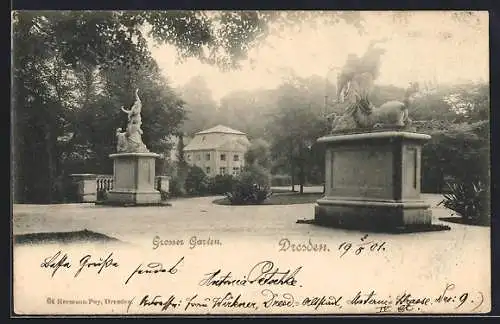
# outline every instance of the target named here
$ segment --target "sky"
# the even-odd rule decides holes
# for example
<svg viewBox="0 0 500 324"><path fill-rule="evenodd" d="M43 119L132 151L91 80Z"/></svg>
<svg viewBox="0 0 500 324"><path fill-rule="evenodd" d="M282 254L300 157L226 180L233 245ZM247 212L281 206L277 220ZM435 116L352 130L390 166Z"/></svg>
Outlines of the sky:
<svg viewBox="0 0 500 324"><path fill-rule="evenodd" d="M406 87L409 82L431 83L457 83L465 81L478 81L489 82L489 37L487 12L477 12L478 19L473 24L461 23L451 18L450 12L430 11L412 12L407 24L394 22L392 12L375 12L362 12L366 33L360 36L352 26L341 23L331 26L322 25L315 28L304 26L300 32L285 31L281 36L270 35L268 39L272 46L265 45L249 52L249 60L243 62L242 69L223 73L216 67L202 63L195 59L189 59L183 63L177 63L175 49L171 46L165 45L157 47L150 41L150 48L163 73L174 87L181 86L193 77L199 75L205 78L216 100L233 91L274 88L280 84L288 71L292 71L302 77L318 75L335 81L338 71L335 67L341 67L350 53L362 55L370 42L375 39L388 38L381 46L387 50L382 57L379 76L375 83Z"/></svg>

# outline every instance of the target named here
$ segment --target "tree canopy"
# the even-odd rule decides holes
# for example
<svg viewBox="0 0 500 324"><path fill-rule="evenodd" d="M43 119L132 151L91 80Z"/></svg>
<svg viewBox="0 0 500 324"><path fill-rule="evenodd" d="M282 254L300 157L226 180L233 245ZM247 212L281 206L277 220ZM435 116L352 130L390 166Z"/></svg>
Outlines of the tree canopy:
<svg viewBox="0 0 500 324"><path fill-rule="evenodd" d="M209 86L200 79L194 79L178 94L163 76L148 47L148 38L161 45L167 43L175 46L180 60L192 57L224 69L237 69L251 49L266 43L268 34L278 34L288 28L300 28L301 24L336 24L342 21L363 32L363 19L359 12L330 12L327 16L318 11L23 11L16 11L12 17L12 89L14 152L14 201L44 203L60 200L61 182L69 173L111 173L112 165L108 155L115 151L115 129L124 126L126 120L119 107L132 105L134 89L138 88L143 104L143 119L144 141L151 150L162 153L171 149L170 136L210 126L203 119L213 116L209 123L223 123L247 132L254 138L266 134L276 165L281 161L293 162L288 167L293 176L296 167L303 184L315 148L315 139L328 131L324 116L333 109L325 99L335 97L336 88L321 77L305 79L293 76L276 89L245 91L229 94L218 105L211 96ZM489 87L482 85L474 86L464 85L445 89L416 99L412 113L420 119L481 120L488 117ZM375 101L392 100L401 91L396 88L380 87L374 91ZM457 19L474 19L460 14Z"/></svg>

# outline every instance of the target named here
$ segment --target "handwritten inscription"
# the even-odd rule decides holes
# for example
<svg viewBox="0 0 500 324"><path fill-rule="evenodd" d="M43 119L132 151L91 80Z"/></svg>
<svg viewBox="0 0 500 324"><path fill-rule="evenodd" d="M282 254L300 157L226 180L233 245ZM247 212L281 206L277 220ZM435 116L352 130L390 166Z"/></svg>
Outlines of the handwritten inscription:
<svg viewBox="0 0 500 324"><path fill-rule="evenodd" d="M104 257L96 258L89 254L86 255L81 258L73 277L76 278L83 272L91 270L94 270L96 274L101 274L106 268L118 268L119 266L118 262L113 259L113 252ZM173 266L165 267L161 262L150 262L144 265L143 263L139 264L130 274L125 281L125 285L129 283L131 279L139 275L153 275L168 274L173 275L177 273L179 267L182 263L185 257L181 257ZM54 277L56 273L59 269L64 269L66 270L72 268L71 260L67 254L61 251L55 252L55 254L44 259L39 267L51 270L51 277Z"/></svg>
<svg viewBox="0 0 500 324"><path fill-rule="evenodd" d="M139 264L136 269L132 272L126 280L124 285L128 284L131 279L136 275L148 275L167 274L165 273L172 274L176 274L178 270L177 267L183 262L184 258L183 256L179 261L168 269L164 268L163 264L158 262L153 262L146 264L148 265L143 266L143 264Z"/></svg>
<svg viewBox="0 0 500 324"><path fill-rule="evenodd" d="M209 237L205 237L191 236L188 240L180 239L163 239L159 236L154 236L152 243L152 247L154 251L160 247L170 247L183 246L187 245L191 249L206 247L217 246L223 246L220 240L215 238Z"/></svg>
<svg viewBox="0 0 500 324"><path fill-rule="evenodd" d="M218 287L223 286L245 286L254 284L263 285L275 285L296 286L297 284L296 275L301 271L302 267L298 267L292 271L293 270L280 271L280 268L276 266L272 261L262 261L253 266L246 276L239 277L235 276L230 272L224 272L220 269L210 273L205 274L204 278L199 283L200 286L214 286Z"/></svg>
<svg viewBox="0 0 500 324"><path fill-rule="evenodd" d="M368 240L369 235L364 235L358 243L350 242L346 241L339 244L338 249L340 253L340 257L344 256L348 253L352 253L355 255L359 255L363 253L377 253L384 252L386 248L386 241L378 241Z"/></svg>
<svg viewBox="0 0 500 324"><path fill-rule="evenodd" d="M454 283L447 283L439 294L429 295L405 290L391 295L380 293L373 289L368 291L356 290L351 294L339 294L334 291L320 294L304 295L298 280L303 266L291 267L278 266L274 261L266 260L257 263L249 268L248 272L234 273L221 268L205 274L198 283L199 291L186 297L178 296L172 292L163 293L151 293L129 299L103 298L85 298L73 300L61 298L47 297L46 302L53 305L67 304L101 306L106 305L125 305L128 313L132 306L153 311L172 311L176 313L200 310L204 313L215 312L220 309L247 310L251 313L260 310L282 310L298 308L302 311L331 312L338 312L342 309L356 309L360 312L371 313L422 313L436 308L461 310L472 313L485 303L485 297L481 291L460 291ZM87 253L73 266L70 256L62 251L58 251L54 254L47 257L41 262L40 267L49 271L52 279L58 271L66 271L75 268L73 279L85 272L97 275L120 266L113 253L98 258ZM163 262L141 263L130 272L124 283L125 285L141 277L149 281L167 275L174 275L183 267L184 256L165 267ZM342 256L352 251L353 255L358 255L366 251L384 251L385 242L370 241L366 235L360 239L361 243L344 242L339 245L339 250L343 250ZM260 287L257 292L251 288L246 291L242 287ZM227 291L233 287L237 287L237 291ZM328 249L325 244L322 250Z"/></svg>
<svg viewBox="0 0 500 324"><path fill-rule="evenodd" d="M112 257L113 253L110 253L105 259L101 258L98 259L98 261L93 261L91 255L86 255L80 259L79 268L76 272L74 276L76 277L81 273L83 269L97 269L97 274L99 274L105 269L111 267L119 267L118 262L114 261Z"/></svg>
<svg viewBox="0 0 500 324"><path fill-rule="evenodd" d="M93 258L90 254L86 255L80 259L78 268L73 277L78 277L83 270L90 269L97 269L96 273L99 274L106 268L114 268L119 267L119 264L113 260L113 253L111 253L105 258ZM67 269L71 268L71 262L67 254L61 251L57 251L53 256L48 257L44 259L40 266L42 268L47 268L52 270L51 277L54 277L55 273L60 269Z"/></svg>
<svg viewBox="0 0 500 324"><path fill-rule="evenodd" d="M74 300L59 298L47 297L46 303L56 305L64 304L101 306L106 305L123 305L127 312L136 308L166 312L181 313L186 311L207 313L221 309L243 310L247 312L273 310L285 311L290 308L292 313L297 311L337 313L346 307L350 312L353 308L364 313L407 313L424 312L431 309L432 305L445 305L452 309L461 309L465 312L472 312L480 307L484 302L483 292L477 291L456 291L455 283L446 285L442 292L435 295L420 295L405 291L395 295L384 295L374 290L366 291L357 291L350 295L332 294L303 295L298 292L287 291L271 288L263 288L259 293L249 292L247 296L242 292L225 291L219 294L192 294L187 297L179 296L173 293L161 294L148 294L137 297L120 299L108 298L86 298Z"/></svg>
<svg viewBox="0 0 500 324"><path fill-rule="evenodd" d="M152 297L148 295L145 295L141 300L139 304L139 306L146 307L152 307L150 306L156 307L160 307L162 311L166 311L170 308L174 308L174 309L179 306L179 302L175 302L175 297L172 295L166 298L162 298L162 296L158 295Z"/></svg>
<svg viewBox="0 0 500 324"><path fill-rule="evenodd" d="M262 297L263 295L265 299L262 304L266 308L277 307L281 308L282 307L292 307L296 305L296 302L294 296L290 293L288 293L278 294L269 289L265 289L261 291Z"/></svg>
<svg viewBox="0 0 500 324"><path fill-rule="evenodd" d="M244 300L241 293L239 294L235 294L228 292L222 295L213 297L201 297L196 294L185 299L179 298L172 294L167 297L163 297L159 295L152 296L146 295L142 298L138 305L139 307L146 308L153 308L162 311L166 311L170 309L182 308L185 311L189 309L218 309L222 308L245 309L258 310L257 302L253 301Z"/></svg>
<svg viewBox="0 0 500 324"><path fill-rule="evenodd" d="M67 254L63 254L61 253L63 252L59 251L52 256L45 258L43 262L41 263L40 267L45 268L51 269L52 270L51 277L54 277L55 273L62 267L67 269L71 268L70 260L68 258Z"/></svg>

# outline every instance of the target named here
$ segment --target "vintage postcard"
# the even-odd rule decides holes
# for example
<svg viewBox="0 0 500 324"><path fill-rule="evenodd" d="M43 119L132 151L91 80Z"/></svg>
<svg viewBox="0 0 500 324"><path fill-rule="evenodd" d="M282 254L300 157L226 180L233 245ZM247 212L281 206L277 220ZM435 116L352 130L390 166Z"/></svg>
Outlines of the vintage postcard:
<svg viewBox="0 0 500 324"><path fill-rule="evenodd" d="M113 315L235 315L484 314L491 311L489 53L488 12L482 11L125 11L12 11L12 183L13 315Z"/></svg>

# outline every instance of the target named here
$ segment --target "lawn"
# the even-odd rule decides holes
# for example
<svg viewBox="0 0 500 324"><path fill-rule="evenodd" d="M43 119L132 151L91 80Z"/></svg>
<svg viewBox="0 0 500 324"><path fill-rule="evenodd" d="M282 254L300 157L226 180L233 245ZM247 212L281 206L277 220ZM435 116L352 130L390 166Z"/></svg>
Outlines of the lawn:
<svg viewBox="0 0 500 324"><path fill-rule="evenodd" d="M322 193L305 193L301 194L298 192L290 192L292 191L284 192L276 192L273 190L272 196L259 205L281 205L304 204L315 203L316 201L324 196ZM229 201L225 198L213 200L213 203L221 205L231 205Z"/></svg>

